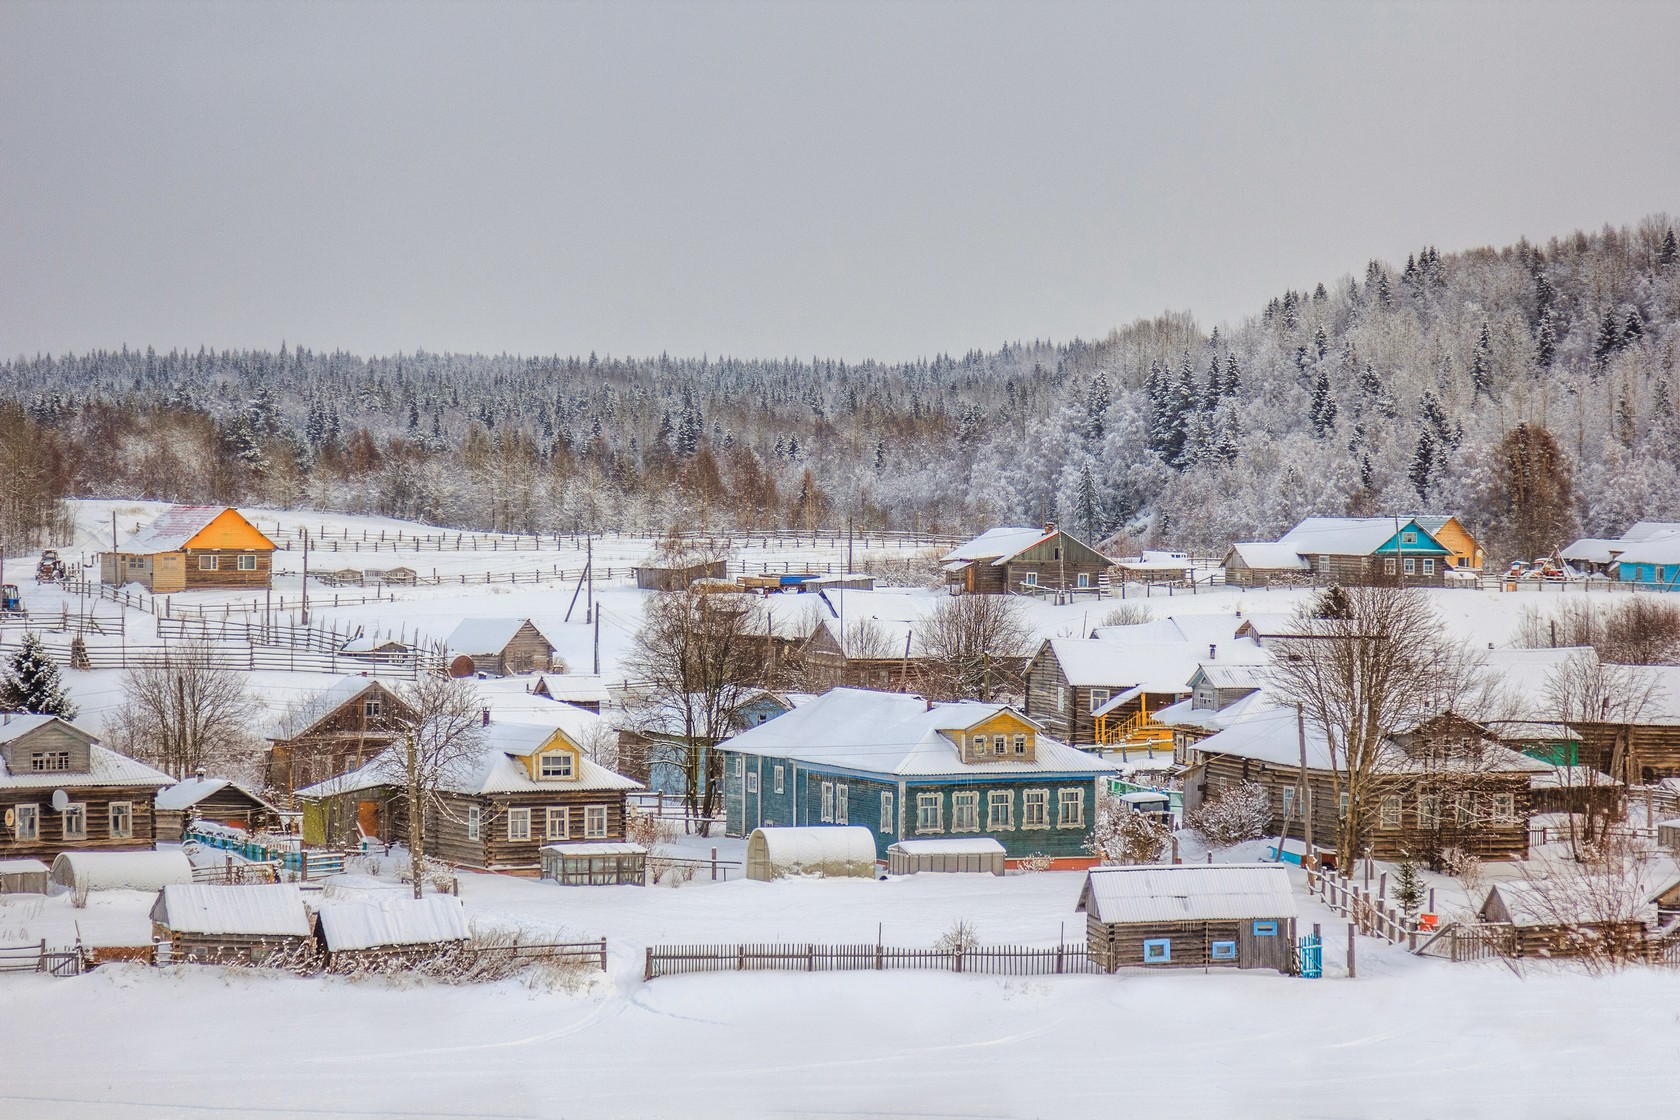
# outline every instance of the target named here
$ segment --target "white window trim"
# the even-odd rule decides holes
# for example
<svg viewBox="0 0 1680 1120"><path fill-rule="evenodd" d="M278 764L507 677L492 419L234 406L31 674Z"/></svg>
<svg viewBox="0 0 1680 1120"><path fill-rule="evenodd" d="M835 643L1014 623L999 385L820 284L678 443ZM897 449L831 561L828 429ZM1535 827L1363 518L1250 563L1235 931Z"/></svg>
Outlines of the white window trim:
<svg viewBox="0 0 1680 1120"><path fill-rule="evenodd" d="M86 803L76 802L68 805L65 811L61 814L64 839L88 839L88 825ZM72 819L79 820L80 824L79 828L72 829L71 824Z"/></svg>
<svg viewBox="0 0 1680 1120"><path fill-rule="evenodd" d="M943 833L943 794L936 793L918 793L916 804L916 833L921 834L934 834ZM933 810L933 823L929 827L923 824L923 806L931 806Z"/></svg>
<svg viewBox="0 0 1680 1120"><path fill-rule="evenodd" d="M844 825L849 823L849 787L843 783L837 783L835 791L835 823Z"/></svg>
<svg viewBox="0 0 1680 1120"><path fill-rule="evenodd" d="M36 804L19 804L14 806L14 819L13 832L15 840L38 840L40 836L40 807ZM28 823L27 830L25 826L26 819Z"/></svg>
<svg viewBox="0 0 1680 1120"><path fill-rule="evenodd" d="M564 840L569 837L570 829L570 807L548 807L545 813L545 838L549 840Z"/></svg>
<svg viewBox="0 0 1680 1120"><path fill-rule="evenodd" d="M199 558L199 571L215 571L219 570L219 557L215 555L201 555Z"/></svg>
<svg viewBox="0 0 1680 1120"><path fill-rule="evenodd" d="M896 831L896 822L894 808L894 793L890 791L882 791L881 796L879 831L884 835L893 835Z"/></svg>
<svg viewBox="0 0 1680 1120"><path fill-rule="evenodd" d="M1405 557L1403 563L1404 574L1416 574L1415 568L1416 564L1415 558L1411 557Z"/></svg>
<svg viewBox="0 0 1680 1120"><path fill-rule="evenodd" d="M531 840L531 809L527 808L511 808L507 809L506 826L506 838L511 842L522 842Z"/></svg>
<svg viewBox="0 0 1680 1120"><path fill-rule="evenodd" d="M1052 826L1050 820L1050 812L1049 789L1036 789L1022 791L1022 830L1049 830ZM1043 823L1032 823L1030 810L1036 806L1042 809Z"/></svg>
<svg viewBox="0 0 1680 1120"><path fill-rule="evenodd" d="M1010 790L992 790L987 793L987 832L1014 831L1013 814L1014 797Z"/></svg>
<svg viewBox="0 0 1680 1120"><path fill-rule="evenodd" d="M1515 795L1511 793L1497 793L1492 796L1492 813L1495 822L1508 824L1516 821Z"/></svg>
<svg viewBox="0 0 1680 1120"><path fill-rule="evenodd" d="M109 833L112 838L133 838L134 822L133 803L126 802L109 802L108 807L108 823ZM125 818L126 823L120 828L118 822L119 815Z"/></svg>
<svg viewBox="0 0 1680 1120"><path fill-rule="evenodd" d="M553 750L539 755L538 762L538 774L539 780L562 780L571 779L576 776L576 762L571 753L565 750ZM550 760L564 759L565 763L564 772L552 773L547 773L547 767Z"/></svg>
<svg viewBox="0 0 1680 1120"><path fill-rule="evenodd" d="M1084 789L1077 788L1059 788L1057 799L1057 827L1067 829L1083 828L1085 826ZM1069 804L1074 804L1075 810L1072 819L1068 819L1065 812Z"/></svg>
<svg viewBox="0 0 1680 1120"><path fill-rule="evenodd" d="M782 794L785 792L784 785L784 766L776 764L773 768L773 789L776 794Z"/></svg>
<svg viewBox="0 0 1680 1120"><path fill-rule="evenodd" d="M1111 699L1112 693L1109 689L1092 688L1089 692L1088 697L1089 713L1094 714Z"/></svg>
<svg viewBox="0 0 1680 1120"><path fill-rule="evenodd" d="M820 822L825 823L833 823L835 807L835 791L833 782L826 781L821 783Z"/></svg>
<svg viewBox="0 0 1680 1120"><path fill-rule="evenodd" d="M1378 822L1380 828L1397 828L1401 826L1403 809L1402 800L1399 795L1390 795L1385 797L1379 802L1378 815Z"/></svg>
<svg viewBox="0 0 1680 1120"><path fill-rule="evenodd" d="M1089 573L1082 572L1077 574L1077 587L1083 589L1089 588L1090 584L1090 577Z"/></svg>
<svg viewBox="0 0 1680 1120"><path fill-rule="evenodd" d="M1064 685L1058 685L1056 688L1056 707L1058 712L1064 711L1066 707L1066 690Z"/></svg>
<svg viewBox="0 0 1680 1120"><path fill-rule="evenodd" d="M1024 756L1027 752L1027 736L1023 733L1017 733L1014 737L1013 747L1015 755Z"/></svg>
<svg viewBox="0 0 1680 1120"><path fill-rule="evenodd" d="M746 776L746 793L751 794L757 794L759 790L758 776L756 772L749 772Z"/></svg>
<svg viewBox="0 0 1680 1120"><path fill-rule="evenodd" d="M1038 581L1038 572L1030 570L1023 574L1023 583L1028 586L1036 586Z"/></svg>
<svg viewBox="0 0 1680 1120"><path fill-rule="evenodd" d="M257 562L257 556L248 554L243 554L237 557L237 569L241 571L256 571L258 567Z"/></svg>
<svg viewBox="0 0 1680 1120"><path fill-rule="evenodd" d="M1384 573L1388 575L1396 574L1397 569L1395 559L1391 557L1384 558Z"/></svg>
<svg viewBox="0 0 1680 1120"><path fill-rule="evenodd" d="M481 839L482 814L481 807L477 805L470 805L467 809L465 825L468 840L477 841Z"/></svg>
<svg viewBox="0 0 1680 1120"><path fill-rule="evenodd" d="M584 835L586 839L599 839L606 838L608 834L607 817L607 805L591 805L584 808Z"/></svg>

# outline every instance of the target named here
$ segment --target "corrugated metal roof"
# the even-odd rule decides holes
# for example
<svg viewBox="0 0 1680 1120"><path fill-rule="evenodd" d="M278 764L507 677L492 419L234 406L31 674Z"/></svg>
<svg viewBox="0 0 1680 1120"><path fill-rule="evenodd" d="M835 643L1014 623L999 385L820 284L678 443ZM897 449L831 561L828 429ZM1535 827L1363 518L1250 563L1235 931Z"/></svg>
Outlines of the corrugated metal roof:
<svg viewBox="0 0 1680 1120"><path fill-rule="evenodd" d="M940 559L945 562L983 560L1007 560L1053 535L1055 531L1031 527L997 527L989 530L961 545Z"/></svg>
<svg viewBox="0 0 1680 1120"><path fill-rule="evenodd" d="M98 746L91 746L90 751L90 766L86 772L56 771L24 771L13 774L0 760L0 789L50 789L79 787L124 786L159 788L176 784L173 777L135 760Z"/></svg>
<svg viewBox="0 0 1680 1120"><path fill-rule="evenodd" d="M178 551L231 507L176 505L166 510L147 526L124 542L118 551L123 553L146 554Z"/></svg>
<svg viewBox="0 0 1680 1120"><path fill-rule="evenodd" d="M1256 570L1306 570L1309 566L1305 558L1293 544L1266 542L1239 542L1231 546L1231 550L1248 568Z"/></svg>
<svg viewBox="0 0 1680 1120"><path fill-rule="evenodd" d="M214 935L292 937L308 937L312 931L310 917L299 889L294 883L236 885L176 884L163 887L151 917L174 932Z"/></svg>
<svg viewBox="0 0 1680 1120"><path fill-rule="evenodd" d="M1275 865L1201 865L1097 867L1089 872L1076 911L1090 913L1103 923L1144 923L1289 918L1297 914L1296 899L1285 868Z"/></svg>
<svg viewBox="0 0 1680 1120"><path fill-rule="evenodd" d="M189 778L161 791L156 795L155 806L158 810L174 811L190 809L201 801L225 788L230 787L264 807L277 812L276 807L245 787L228 779L218 778Z"/></svg>
<svg viewBox="0 0 1680 1120"><path fill-rule="evenodd" d="M360 950L392 946L421 945L464 940L470 935L463 907L458 898L434 895L421 898L393 898L374 900L327 900L322 903L319 914L321 932L330 951Z"/></svg>

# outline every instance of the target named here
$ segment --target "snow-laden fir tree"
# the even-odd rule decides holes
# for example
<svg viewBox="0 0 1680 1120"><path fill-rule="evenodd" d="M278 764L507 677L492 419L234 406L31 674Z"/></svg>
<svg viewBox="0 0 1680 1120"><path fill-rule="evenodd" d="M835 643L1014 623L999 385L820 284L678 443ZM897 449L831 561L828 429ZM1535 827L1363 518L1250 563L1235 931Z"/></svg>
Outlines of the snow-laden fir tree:
<svg viewBox="0 0 1680 1120"><path fill-rule="evenodd" d="M69 721L74 718L79 708L65 692L59 667L35 632L25 632L19 650L9 659L0 682L0 703L6 710L58 716Z"/></svg>

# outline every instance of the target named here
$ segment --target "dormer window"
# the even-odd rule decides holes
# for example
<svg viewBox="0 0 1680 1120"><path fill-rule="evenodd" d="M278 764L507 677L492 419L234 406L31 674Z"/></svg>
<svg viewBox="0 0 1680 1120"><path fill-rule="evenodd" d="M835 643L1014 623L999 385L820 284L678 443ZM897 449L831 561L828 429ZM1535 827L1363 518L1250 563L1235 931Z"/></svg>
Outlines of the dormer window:
<svg viewBox="0 0 1680 1120"><path fill-rule="evenodd" d="M987 739L983 733L973 736L972 744L974 752L979 755L983 755L986 753Z"/></svg>
<svg viewBox="0 0 1680 1120"><path fill-rule="evenodd" d="M574 777L574 761L570 752L556 751L543 754L539 759L539 778L548 780L567 779Z"/></svg>
<svg viewBox="0 0 1680 1120"><path fill-rule="evenodd" d="M367 719L377 719L381 714L381 700L377 697L369 697L364 700L364 717Z"/></svg>
<svg viewBox="0 0 1680 1120"><path fill-rule="evenodd" d="M1027 738L1025 734L1017 734L1014 737L1014 753L1019 756L1023 756L1026 754L1027 742Z"/></svg>
<svg viewBox="0 0 1680 1120"><path fill-rule="evenodd" d="M1402 533L1401 539L1403 544L1413 544L1417 543L1417 533L1409 531Z"/></svg>
<svg viewBox="0 0 1680 1120"><path fill-rule="evenodd" d="M66 751L38 751L31 754L31 771L68 771L70 767L70 753Z"/></svg>

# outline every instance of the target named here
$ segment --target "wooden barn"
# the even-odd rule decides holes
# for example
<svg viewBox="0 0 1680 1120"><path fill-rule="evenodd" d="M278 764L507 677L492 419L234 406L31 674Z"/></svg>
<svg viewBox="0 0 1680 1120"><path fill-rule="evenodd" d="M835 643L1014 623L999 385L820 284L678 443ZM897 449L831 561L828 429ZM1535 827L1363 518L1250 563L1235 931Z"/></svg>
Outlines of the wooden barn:
<svg viewBox="0 0 1680 1120"><path fill-rule="evenodd" d="M159 789L176 784L169 775L102 747L94 734L52 715L0 714L0 810L6 827L0 829L0 858L51 857L66 850L149 849L156 838L154 799Z"/></svg>
<svg viewBox="0 0 1680 1120"><path fill-rule="evenodd" d="M1088 958L1110 973L1122 967L1272 969L1287 974L1294 973L1297 906L1287 871L1278 864L1247 865L1109 866L1090 869L1075 911L1087 913Z"/></svg>
<svg viewBox="0 0 1680 1120"><path fill-rule="evenodd" d="M632 569L637 589L667 592L685 591L696 581L726 581L728 577L728 562L726 558L686 560L636 566Z"/></svg>
<svg viewBox="0 0 1680 1120"><path fill-rule="evenodd" d="M1477 915L1484 922L1512 927L1511 956L1549 958L1606 954L1621 959L1631 959L1641 953L1648 936L1648 919L1655 918L1655 906L1639 906L1643 913L1624 912L1619 900L1626 894L1618 885L1601 892L1580 889L1584 884L1574 882L1553 884L1514 880L1493 885Z"/></svg>
<svg viewBox="0 0 1680 1120"><path fill-rule="evenodd" d="M438 791L435 812L428 812L424 825L427 847L431 855L454 865L535 875L540 871L542 846L570 841L625 841L626 795L641 785L592 761L583 745L593 740L602 721L592 714L555 703L553 717L546 723L486 722L477 750ZM304 842L323 847L355 842L362 834L396 842L407 834L403 770L395 747L355 771L297 792L304 809Z"/></svg>
<svg viewBox="0 0 1680 1120"><path fill-rule="evenodd" d="M189 590L235 588L246 589L271 587L272 557L278 546L233 507L174 506L111 552L101 553L101 582L113 586L137 583L153 594L166 594Z"/></svg>
<svg viewBox="0 0 1680 1120"><path fill-rule="evenodd" d="M161 840L180 840L186 828L195 820L236 827L252 832L277 828L283 819L280 810L264 798L230 779L206 777L201 770L194 778L186 779L158 793L155 803L157 838Z"/></svg>
<svg viewBox="0 0 1680 1120"><path fill-rule="evenodd" d="M270 731L266 778L270 789L283 794L355 770L396 742L412 713L400 694L387 682L362 676L348 676L287 712Z"/></svg>
<svg viewBox="0 0 1680 1120"><path fill-rule="evenodd" d="M163 887L150 913L154 939L169 942L171 957L211 963L241 961L260 964L276 956L313 951L314 920L297 885L288 883L234 885L178 884Z"/></svg>
<svg viewBox="0 0 1680 1120"><path fill-rule="evenodd" d="M471 935L461 900L447 895L429 895L421 898L389 897L374 899L332 899L323 901L319 910L316 930L317 944L326 956L329 970L348 971L372 968L411 967L436 958L465 943Z"/></svg>
<svg viewBox="0 0 1680 1120"><path fill-rule="evenodd" d="M1014 527L993 528L953 550L941 558L948 588L954 593L1036 593L1040 591L1068 591L1098 593L1101 579L1113 564L1110 558L1050 523L1042 529Z"/></svg>
<svg viewBox="0 0 1680 1120"><path fill-rule="evenodd" d="M473 618L462 621L449 636L445 643L449 652L451 675L468 676L476 673L503 676L534 672L546 672L552 670L556 648L530 619Z"/></svg>
<svg viewBox="0 0 1680 1120"><path fill-rule="evenodd" d="M1232 545L1227 551L1221 565L1225 574L1225 582L1230 585L1244 587L1287 586L1305 581L1311 577L1311 569L1305 557L1290 545L1271 542L1243 542Z"/></svg>

